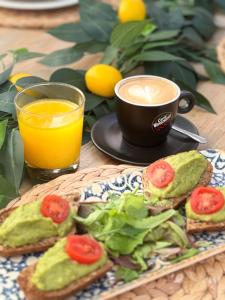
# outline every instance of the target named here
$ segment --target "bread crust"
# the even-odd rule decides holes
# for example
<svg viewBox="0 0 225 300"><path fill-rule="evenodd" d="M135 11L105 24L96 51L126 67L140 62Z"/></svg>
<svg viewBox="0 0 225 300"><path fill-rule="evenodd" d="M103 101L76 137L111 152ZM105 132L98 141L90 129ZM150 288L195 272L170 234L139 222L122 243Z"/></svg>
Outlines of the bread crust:
<svg viewBox="0 0 225 300"><path fill-rule="evenodd" d="M149 210L154 214L157 214L161 212L169 209L176 208L187 199L190 195L192 191L190 191L190 192L182 196L174 198L169 198L172 200L171 205L163 206L165 207L158 206L154 206L148 205ZM211 163L211 162L208 161L207 167L205 171L202 175L198 183L195 187L200 186L207 186L209 183L211 179L213 171L213 167ZM163 198L162 199L163 201Z"/></svg>
<svg viewBox="0 0 225 300"><path fill-rule="evenodd" d="M53 291L43 291L39 290L32 284L31 279L32 275L35 270L36 264L31 265L21 271L19 275L17 280L26 297L27 300L62 300L87 287L93 282L99 278L103 277L106 273L108 271L112 268L113 264L110 260L104 266L84 277L79 279L79 280L72 283L66 287L62 289Z"/></svg>
<svg viewBox="0 0 225 300"><path fill-rule="evenodd" d="M5 247L1 245L0 246L0 256L8 257L13 256L21 255L23 254L39 252L47 250L47 249L55 244L62 237L51 237L43 240L34 244L27 245L14 248L9 247ZM0 224L4 222L4 220L18 207L14 207L5 210L0 213ZM75 223L68 235L73 234L74 234L76 230Z"/></svg>
<svg viewBox="0 0 225 300"><path fill-rule="evenodd" d="M217 231L221 231L225 230L225 221L223 222L213 223L215 222L203 222L187 218L186 223L186 231L189 233L196 233L204 231L211 231L209 232Z"/></svg>

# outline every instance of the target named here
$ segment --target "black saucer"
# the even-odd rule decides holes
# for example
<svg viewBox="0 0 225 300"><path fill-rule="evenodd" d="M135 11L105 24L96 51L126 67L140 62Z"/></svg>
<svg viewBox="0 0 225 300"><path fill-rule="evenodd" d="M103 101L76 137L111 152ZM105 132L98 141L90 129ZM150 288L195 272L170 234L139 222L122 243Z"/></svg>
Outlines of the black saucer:
<svg viewBox="0 0 225 300"><path fill-rule="evenodd" d="M113 113L102 118L96 122L92 129L91 135L92 141L97 148L101 151L115 159L127 163L144 166L162 157L163 157L180 152L195 149L198 147L198 143L190 138L171 129L166 141L164 143L154 147L141 147L133 145L129 143L123 139L121 130L118 123L115 113ZM182 116L178 115L174 123L182 128L190 131L194 133L198 134L198 131L194 124Z"/></svg>

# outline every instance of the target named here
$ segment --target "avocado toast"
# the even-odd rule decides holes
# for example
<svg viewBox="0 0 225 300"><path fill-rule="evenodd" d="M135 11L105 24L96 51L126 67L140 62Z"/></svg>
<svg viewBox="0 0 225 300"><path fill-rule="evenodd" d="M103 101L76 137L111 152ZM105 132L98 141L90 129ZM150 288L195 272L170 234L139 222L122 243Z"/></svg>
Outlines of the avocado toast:
<svg viewBox="0 0 225 300"><path fill-rule="evenodd" d="M145 197L148 202L148 207L152 213L157 213L171 208L175 208L185 201L195 187L200 185L205 187L209 183L211 178L213 169L212 165L202 154L195 150L184 152L161 159L155 162L145 169L143 173L143 188Z"/></svg>
<svg viewBox="0 0 225 300"><path fill-rule="evenodd" d="M18 278L18 282L25 295L28 300L57 300L64 299L86 287L94 281L105 275L107 271L111 269L113 265L108 259L107 254L102 244L87 235L72 235L60 240L41 257L37 263L28 267L21 272Z"/></svg>
<svg viewBox="0 0 225 300"><path fill-rule="evenodd" d="M56 195L48 195L42 200L37 200L17 207L4 210L0 215L0 255L5 257L28 253L43 251L55 244L58 239L67 235L75 232L75 225L73 218L76 209L72 207L66 199Z"/></svg>
<svg viewBox="0 0 225 300"><path fill-rule="evenodd" d="M225 187L199 187L194 190L185 206L186 214L186 229L188 233L193 233L205 231L221 231L225 230Z"/></svg>

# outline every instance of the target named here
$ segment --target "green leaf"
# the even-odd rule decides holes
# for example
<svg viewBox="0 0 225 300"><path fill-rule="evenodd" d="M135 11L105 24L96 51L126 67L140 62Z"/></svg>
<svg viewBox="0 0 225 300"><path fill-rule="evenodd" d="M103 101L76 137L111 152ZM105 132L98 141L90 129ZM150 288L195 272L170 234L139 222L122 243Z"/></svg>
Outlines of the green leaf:
<svg viewBox="0 0 225 300"><path fill-rule="evenodd" d="M11 89L0 94L0 111L5 112L11 114L15 116L15 110L14 99L16 95L18 92L14 86L13 86L10 88Z"/></svg>
<svg viewBox="0 0 225 300"><path fill-rule="evenodd" d="M199 6L205 8L203 9L207 9L209 11L213 11L214 5L214 1L210 0L195 0L195 3L198 8ZM215 0L215 2L219 1L221 0Z"/></svg>
<svg viewBox="0 0 225 300"><path fill-rule="evenodd" d="M191 88L191 87L184 83L178 80L177 79L177 84L179 85L181 89L184 89L190 91L195 97L195 104L200 107L204 109L209 112L216 114L216 113L214 109L206 97L195 90Z"/></svg>
<svg viewBox="0 0 225 300"><path fill-rule="evenodd" d="M215 2L219 7L220 8L224 10L225 10L225 4L224 0L215 0Z"/></svg>
<svg viewBox="0 0 225 300"><path fill-rule="evenodd" d="M126 200L125 203L124 208L126 212L129 217L139 219L144 218L148 216L148 210L144 203L144 199L145 199L143 195L138 195L129 193L126 195L125 193L124 196Z"/></svg>
<svg viewBox="0 0 225 300"><path fill-rule="evenodd" d="M110 111L106 104L104 102L94 108L93 111L95 115L97 118L98 119L110 113ZM110 101L112 100L107 100Z"/></svg>
<svg viewBox="0 0 225 300"><path fill-rule="evenodd" d="M137 246L142 244L147 231L146 230L142 232L135 235L135 237L132 237L124 236L118 233L111 235L108 234L106 237L106 242L105 240L106 246L107 248L111 250L119 253L123 255L131 254Z"/></svg>
<svg viewBox="0 0 225 300"><path fill-rule="evenodd" d="M78 216L74 216L76 217L74 218L76 221L81 223L87 226L92 226L92 224L93 224L100 220L105 213L105 211L104 210L100 210L96 209L95 211L90 214L85 218L82 218Z"/></svg>
<svg viewBox="0 0 225 300"><path fill-rule="evenodd" d="M217 62L217 52L215 48L208 47L210 48L206 48L204 52L205 57L212 61Z"/></svg>
<svg viewBox="0 0 225 300"><path fill-rule="evenodd" d="M0 85L6 82L8 79L13 69L14 65L13 64L11 65L7 68L3 70L4 71L0 73Z"/></svg>
<svg viewBox="0 0 225 300"><path fill-rule="evenodd" d="M65 83L70 84L79 88L82 90L85 90L86 88L84 74L85 76L85 72L82 70L76 70L68 68L61 68L63 69L59 69L52 73L51 77L50 77L49 81L54 82L61 82Z"/></svg>
<svg viewBox="0 0 225 300"><path fill-rule="evenodd" d="M91 127L95 124L96 120L96 117L95 117L92 115L85 115L85 121L87 124L89 128L93 128Z"/></svg>
<svg viewBox="0 0 225 300"><path fill-rule="evenodd" d="M107 107L109 108L110 112L114 112L116 109L116 100L117 102L116 98L110 98L112 99L108 99L106 102Z"/></svg>
<svg viewBox="0 0 225 300"><path fill-rule="evenodd" d="M71 47L67 48L55 51L45 56L40 62L43 64L50 66L57 66L69 64L79 60L83 57L83 52L76 50L76 47Z"/></svg>
<svg viewBox="0 0 225 300"><path fill-rule="evenodd" d="M156 5L155 1L150 0L146 0L146 2L148 13L150 17L157 26L158 28L162 30L163 29L168 28L168 23L169 21L168 14L166 11Z"/></svg>
<svg viewBox="0 0 225 300"><path fill-rule="evenodd" d="M166 224L169 226L170 232L170 234L172 238L173 244L179 245L181 247L187 247L189 244L188 238L187 238L186 234L183 229L179 228L181 227L179 226L173 222L169 221L168 220ZM170 241L170 238L169 240L166 241Z"/></svg>
<svg viewBox="0 0 225 300"><path fill-rule="evenodd" d="M183 43L187 46L193 49L198 50L199 50L205 47L204 41L203 40L196 30L191 27L187 27L183 29L182 34L180 38L182 43Z"/></svg>
<svg viewBox="0 0 225 300"><path fill-rule="evenodd" d="M137 57L135 56L125 61L125 64L124 62L120 69L121 72L126 75L128 73L129 75L129 71L130 72L138 66L139 62L139 61L135 59Z"/></svg>
<svg viewBox="0 0 225 300"><path fill-rule="evenodd" d="M164 77L174 81L179 80L189 85L193 88L195 88L197 83L197 77L194 70L190 64L185 61L171 61L166 62L153 62L145 64L145 73Z"/></svg>
<svg viewBox="0 0 225 300"><path fill-rule="evenodd" d="M142 245L137 247L134 252L132 256L133 260L139 264L141 269L141 271L145 271L148 267L146 260L147 262L147 260L155 249L154 250L155 246L153 243L146 243Z"/></svg>
<svg viewBox="0 0 225 300"><path fill-rule="evenodd" d="M111 45L107 47L104 53L104 55L102 59L101 58L101 63L104 64L111 64L116 58L118 54L119 49L118 48Z"/></svg>
<svg viewBox="0 0 225 300"><path fill-rule="evenodd" d="M140 61L158 62L167 61L172 61L183 60L183 58L173 55L167 52L161 51L145 51L139 54L140 55L135 56L135 60Z"/></svg>
<svg viewBox="0 0 225 300"><path fill-rule="evenodd" d="M181 261L192 257L196 255L200 252L199 250L195 248L193 248L185 250L183 254L174 259L170 260L171 263L177 263Z"/></svg>
<svg viewBox="0 0 225 300"><path fill-rule="evenodd" d="M112 32L110 41L113 46L119 48L125 48L132 44L141 34L144 30L147 24L149 24L149 21L130 21L132 22L128 22L117 25Z"/></svg>
<svg viewBox="0 0 225 300"><path fill-rule="evenodd" d="M192 21L192 23L195 28L201 36L207 40L211 38L214 33L216 29L216 27L214 24L213 17L210 12L200 7L196 7L195 10L195 15Z"/></svg>
<svg viewBox="0 0 225 300"><path fill-rule="evenodd" d="M121 279L125 281L126 283L138 278L139 277L139 273L137 271L124 267L119 267L116 273L116 277L119 279Z"/></svg>
<svg viewBox="0 0 225 300"><path fill-rule="evenodd" d="M2 148L0 152L0 163L1 167L4 171L4 176L7 181L14 187L17 193L19 192L19 189L23 173L24 159L24 154L23 145L19 132L16 128L13 128L7 135L7 139Z"/></svg>
<svg viewBox="0 0 225 300"><path fill-rule="evenodd" d="M149 217L141 220L133 220L133 223L130 224L131 225L136 228L141 229L146 229L150 230L154 229L162 224L166 221L173 217L176 213L176 211L172 209L170 209L158 215ZM128 223L129 224L129 220Z"/></svg>
<svg viewBox="0 0 225 300"><path fill-rule="evenodd" d="M82 145L83 145L87 143L91 140L91 137L90 132L86 131L83 132L82 141Z"/></svg>
<svg viewBox="0 0 225 300"><path fill-rule="evenodd" d="M115 11L113 10L111 5L91 0L80 0L80 13L81 25L88 34L94 39L98 41L108 41L113 28L117 20L117 16Z"/></svg>
<svg viewBox="0 0 225 300"><path fill-rule="evenodd" d="M105 98L95 95L91 93L85 92L86 101L85 102L85 112L90 111L94 109L98 106L105 101Z"/></svg>
<svg viewBox="0 0 225 300"><path fill-rule="evenodd" d="M217 63L211 61L206 59L203 59L201 60L207 73L208 73L210 80L214 82L214 83L225 84L225 75L222 71Z"/></svg>
<svg viewBox="0 0 225 300"><path fill-rule="evenodd" d="M146 37L150 35L157 27L154 23L148 23L145 27L141 34L142 34L142 36Z"/></svg>
<svg viewBox="0 0 225 300"><path fill-rule="evenodd" d="M185 20L183 16L182 11L180 7L176 7L176 8L171 9L168 14L168 20L167 18L168 23L166 28L171 29L181 29L184 24L185 24Z"/></svg>
<svg viewBox="0 0 225 300"><path fill-rule="evenodd" d="M57 27L49 30L48 33L61 40L71 42L82 43L90 41L92 39L91 37L84 29L81 25L81 23L77 22L79 23L68 23L60 25Z"/></svg>
<svg viewBox="0 0 225 300"><path fill-rule="evenodd" d="M79 51L87 53L94 53L103 52L107 46L107 44L106 42L92 41L87 41L89 42L81 43L77 44L75 47L76 51Z"/></svg>
<svg viewBox="0 0 225 300"><path fill-rule="evenodd" d="M132 60L132 58L137 51L141 52L140 51L143 45L143 43L136 43L123 50L121 56L120 54L120 59L126 59L130 57Z"/></svg>
<svg viewBox="0 0 225 300"><path fill-rule="evenodd" d="M18 87L26 88L27 86L41 83L46 82L47 81L39 77L33 76L27 76L29 77L25 77L20 79L16 81L16 85L20 86Z"/></svg>
<svg viewBox="0 0 225 300"><path fill-rule="evenodd" d="M0 174L0 209L2 209L6 207L8 203L18 195L16 192L14 187Z"/></svg>
<svg viewBox="0 0 225 300"><path fill-rule="evenodd" d="M150 35L148 40L153 42L158 41L169 40L178 36L179 32L179 30L165 30L161 31L157 31L156 33L153 33Z"/></svg>
<svg viewBox="0 0 225 300"><path fill-rule="evenodd" d="M40 53L36 52L28 52L30 51L26 48L19 48L21 49L17 49L10 51L14 54L15 60L15 62L18 63L26 60L33 59L35 58L44 56L45 54Z"/></svg>
<svg viewBox="0 0 225 300"><path fill-rule="evenodd" d="M143 50L146 50L154 48L161 47L169 46L178 44L179 42L175 40L167 40L163 41L155 42L150 42L144 45Z"/></svg>
<svg viewBox="0 0 225 300"><path fill-rule="evenodd" d="M1 121L0 124L0 151L5 140L6 131L8 122L7 118L6 120Z"/></svg>
<svg viewBox="0 0 225 300"><path fill-rule="evenodd" d="M13 86L13 85L8 79L5 83L0 85L0 94L4 92L5 92L9 91L11 86Z"/></svg>

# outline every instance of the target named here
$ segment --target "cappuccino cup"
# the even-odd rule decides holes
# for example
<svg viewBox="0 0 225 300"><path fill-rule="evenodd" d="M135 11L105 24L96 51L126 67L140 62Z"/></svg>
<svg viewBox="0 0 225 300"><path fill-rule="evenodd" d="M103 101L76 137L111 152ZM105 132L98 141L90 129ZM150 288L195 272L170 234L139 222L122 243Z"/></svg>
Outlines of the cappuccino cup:
<svg viewBox="0 0 225 300"><path fill-rule="evenodd" d="M172 81L162 77L147 75L139 75L137 76L128 77L118 82L115 87L115 93L117 97L117 117L124 139L130 143L135 145L148 147L155 146L165 141L178 112L182 114L189 112L193 108L195 99L193 94L188 91L181 91L178 85Z"/></svg>

